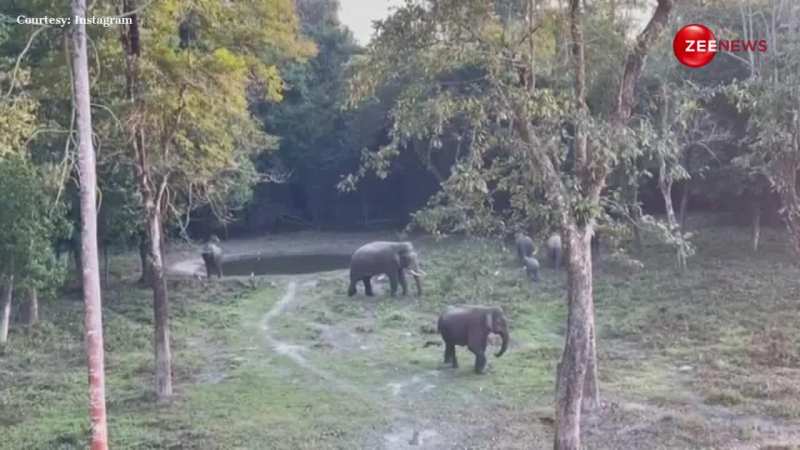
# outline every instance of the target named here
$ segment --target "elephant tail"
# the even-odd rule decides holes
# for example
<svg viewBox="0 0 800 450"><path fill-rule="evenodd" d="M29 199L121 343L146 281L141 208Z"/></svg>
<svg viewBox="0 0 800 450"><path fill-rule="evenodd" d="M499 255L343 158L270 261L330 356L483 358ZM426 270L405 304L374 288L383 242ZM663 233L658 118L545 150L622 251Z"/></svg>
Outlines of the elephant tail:
<svg viewBox="0 0 800 450"><path fill-rule="evenodd" d="M425 348L433 346L441 346L443 342L439 341L433 341L429 340L428 342L427 340L423 346L423 348Z"/></svg>

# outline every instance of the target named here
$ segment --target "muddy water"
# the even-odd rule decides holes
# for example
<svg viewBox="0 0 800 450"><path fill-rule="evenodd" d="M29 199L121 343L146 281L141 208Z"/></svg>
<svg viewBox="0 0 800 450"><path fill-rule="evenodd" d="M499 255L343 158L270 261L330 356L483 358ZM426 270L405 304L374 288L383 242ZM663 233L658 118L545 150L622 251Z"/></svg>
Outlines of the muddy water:
<svg viewBox="0 0 800 450"><path fill-rule="evenodd" d="M283 275L313 273L349 268L350 254L304 254L300 255L258 256L238 258L224 261L224 275L229 276L247 276L252 273L256 275L273 274Z"/></svg>

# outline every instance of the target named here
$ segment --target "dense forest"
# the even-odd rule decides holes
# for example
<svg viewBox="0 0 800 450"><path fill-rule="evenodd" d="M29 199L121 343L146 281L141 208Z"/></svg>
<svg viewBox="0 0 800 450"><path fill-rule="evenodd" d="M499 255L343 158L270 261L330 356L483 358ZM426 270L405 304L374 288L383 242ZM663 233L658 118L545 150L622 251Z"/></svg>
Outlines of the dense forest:
<svg viewBox="0 0 800 450"><path fill-rule="evenodd" d="M792 448L800 443L800 340L797 277L800 237L800 2L787 0L407 0L373 23L373 36L361 46L346 25L338 0L25 0L0 0L0 230L0 432L9 448L557 448ZM703 28L721 47L699 66L685 63L682 36L690 23ZM446 370L466 361L474 353L476 374ZM500 335L502 349L487 362L486 347L494 344Z"/></svg>

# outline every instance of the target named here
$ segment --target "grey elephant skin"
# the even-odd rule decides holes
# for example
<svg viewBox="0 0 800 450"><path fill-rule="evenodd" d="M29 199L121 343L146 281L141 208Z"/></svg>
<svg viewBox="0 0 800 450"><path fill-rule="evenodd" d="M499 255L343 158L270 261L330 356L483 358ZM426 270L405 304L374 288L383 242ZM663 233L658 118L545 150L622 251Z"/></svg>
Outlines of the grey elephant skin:
<svg viewBox="0 0 800 450"><path fill-rule="evenodd" d="M466 346L475 356L475 373L483 373L486 365L486 359L485 352L488 340L488 335L492 333L500 335L502 339L502 345L500 351L494 356L499 357L503 355L508 347L510 337L507 326L507 321L501 308L477 305L450 306L438 317L438 330L445 342L444 362L452 364L453 369L458 367L455 349L456 346Z"/></svg>
<svg viewBox="0 0 800 450"><path fill-rule="evenodd" d="M556 269L560 268L562 263L562 253L563 255L561 235L557 234L552 234L548 239L546 243L547 255L553 268Z"/></svg>
<svg viewBox="0 0 800 450"><path fill-rule="evenodd" d="M540 265L538 260L534 256L523 257L523 264L525 268L527 276L534 282L540 281L539 273Z"/></svg>
<svg viewBox="0 0 800 450"><path fill-rule="evenodd" d="M210 278L214 275L217 275L220 279L223 275L223 251L219 244L219 240L216 236L212 236L203 248L201 254L205 265L207 277Z"/></svg>
<svg viewBox="0 0 800 450"><path fill-rule="evenodd" d="M357 291L356 285L359 281L363 282L366 296L374 296L371 284L371 277L380 274L384 274L389 277L392 297L396 295L398 284L401 286L403 295L407 295L408 290L405 275L406 270L414 277L418 297L422 295L421 278L425 274L419 267L418 256L410 242L375 241L364 245L356 250L351 257L350 272L350 283L348 291L349 296L355 295Z"/></svg>
<svg viewBox="0 0 800 450"><path fill-rule="evenodd" d="M524 258L528 257L532 257L535 252L534 243L532 239L528 236L522 233L517 233L515 236L515 245L519 261L524 264Z"/></svg>

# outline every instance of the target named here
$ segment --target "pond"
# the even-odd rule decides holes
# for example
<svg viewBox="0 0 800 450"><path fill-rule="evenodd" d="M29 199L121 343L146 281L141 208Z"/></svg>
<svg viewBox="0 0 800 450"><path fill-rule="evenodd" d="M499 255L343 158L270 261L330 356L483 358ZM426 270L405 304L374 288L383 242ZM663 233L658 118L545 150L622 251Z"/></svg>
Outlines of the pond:
<svg viewBox="0 0 800 450"><path fill-rule="evenodd" d="M312 273L344 269L350 266L350 254L300 254L298 255L278 255L270 256L258 255L243 257L237 257L224 261L223 271L225 276L248 276L252 273L256 275L272 274L285 275Z"/></svg>

